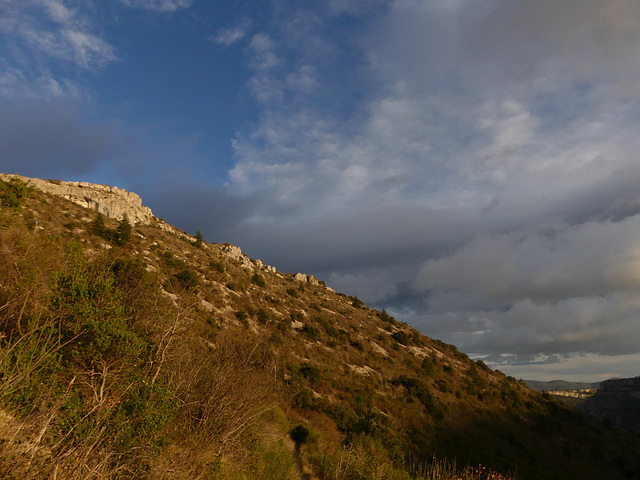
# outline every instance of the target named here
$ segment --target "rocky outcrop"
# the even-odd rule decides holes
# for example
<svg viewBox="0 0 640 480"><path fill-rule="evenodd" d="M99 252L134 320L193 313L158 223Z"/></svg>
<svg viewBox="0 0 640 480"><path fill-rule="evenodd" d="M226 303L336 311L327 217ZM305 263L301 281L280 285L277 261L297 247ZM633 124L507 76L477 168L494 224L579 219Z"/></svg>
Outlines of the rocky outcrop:
<svg viewBox="0 0 640 480"><path fill-rule="evenodd" d="M318 286L322 284L312 275L309 275L301 273L297 273L294 275L294 279L300 282L310 284L314 286Z"/></svg>
<svg viewBox="0 0 640 480"><path fill-rule="evenodd" d="M600 389L594 395L578 405L578 409L602 421L608 422L617 427L640 433L640 377L633 378L608 380L603 382Z"/></svg>
<svg viewBox="0 0 640 480"><path fill-rule="evenodd" d="M0 180L7 181L16 177L28 184L44 192L65 198L79 205L92 209L107 217L120 220L126 215L132 223L148 224L155 218L150 208L142 205L142 200L139 195L120 188L83 182L67 182L59 180L45 180L26 177L18 175L0 174Z"/></svg>
<svg viewBox="0 0 640 480"><path fill-rule="evenodd" d="M555 396L575 398L584 399L588 398L592 396L597 392L597 388L583 388L585 389L563 390L550 390L545 392Z"/></svg>

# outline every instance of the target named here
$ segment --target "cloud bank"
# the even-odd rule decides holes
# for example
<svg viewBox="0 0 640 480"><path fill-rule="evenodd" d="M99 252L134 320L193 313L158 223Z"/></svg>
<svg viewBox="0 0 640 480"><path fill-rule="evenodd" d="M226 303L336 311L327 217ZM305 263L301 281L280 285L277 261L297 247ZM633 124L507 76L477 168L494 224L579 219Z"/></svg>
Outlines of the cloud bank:
<svg viewBox="0 0 640 480"><path fill-rule="evenodd" d="M238 240L259 255L323 275L328 282L387 308L427 334L438 335L498 365L537 364L640 354L637 301L638 283L639 194L637 99L640 7L633 1L597 2L461 1L390 1L358 30L328 38L323 29L335 19L333 9L294 10L291 21L301 26L296 33L277 28L255 36L247 55L254 72L251 91L264 110L254 129L236 140L237 166L231 171L232 187L247 193L257 193L270 200L256 207L237 234ZM331 79L325 62L339 51L348 52L331 59L334 64L358 59ZM298 55L286 55L302 35L306 40ZM247 232L261 239L253 242Z"/></svg>

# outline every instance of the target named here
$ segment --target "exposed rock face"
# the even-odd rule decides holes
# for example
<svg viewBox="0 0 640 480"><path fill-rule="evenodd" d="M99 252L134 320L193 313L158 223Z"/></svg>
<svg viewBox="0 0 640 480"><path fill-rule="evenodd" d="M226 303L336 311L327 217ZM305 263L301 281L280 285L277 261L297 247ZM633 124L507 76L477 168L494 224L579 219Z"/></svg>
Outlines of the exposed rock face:
<svg viewBox="0 0 640 480"><path fill-rule="evenodd" d="M603 382L600 389L592 396L579 405L578 408L584 412L602 421L606 421L617 427L633 431L640 433L640 377L633 378L609 380Z"/></svg>
<svg viewBox="0 0 640 480"><path fill-rule="evenodd" d="M123 218L125 214L132 223L139 223L146 224L151 222L154 217L150 208L142 205L142 200L140 196L120 188L83 182L67 182L55 180L50 181L16 175L0 174L0 179L6 181L16 177L44 192L60 196L80 205L96 211L108 217L119 220Z"/></svg>
<svg viewBox="0 0 640 480"><path fill-rule="evenodd" d="M584 399L588 398L592 396L597 392L597 388L587 388L585 389L563 390L550 390L546 392L550 394L556 396Z"/></svg>
<svg viewBox="0 0 640 480"><path fill-rule="evenodd" d="M319 281L312 275L309 275L301 273L297 273L294 275L294 279L300 282L307 283L308 283L312 285L317 286L321 285Z"/></svg>

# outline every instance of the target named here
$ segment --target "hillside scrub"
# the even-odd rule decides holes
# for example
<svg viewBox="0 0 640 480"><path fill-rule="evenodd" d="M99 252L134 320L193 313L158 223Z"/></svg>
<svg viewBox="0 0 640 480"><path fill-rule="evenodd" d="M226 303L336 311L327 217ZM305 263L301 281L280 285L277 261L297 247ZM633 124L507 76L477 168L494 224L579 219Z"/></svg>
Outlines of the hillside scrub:
<svg viewBox="0 0 640 480"><path fill-rule="evenodd" d="M452 346L427 338L383 312L371 310L355 297L334 294L323 286L301 285L291 275L265 270L226 254L222 246L190 239L154 226L124 224L36 190L24 199L22 210L0 207L0 476L7 478L119 479L123 478L212 479L463 479L632 478L638 474L637 437L614 431L486 366L472 361Z"/></svg>

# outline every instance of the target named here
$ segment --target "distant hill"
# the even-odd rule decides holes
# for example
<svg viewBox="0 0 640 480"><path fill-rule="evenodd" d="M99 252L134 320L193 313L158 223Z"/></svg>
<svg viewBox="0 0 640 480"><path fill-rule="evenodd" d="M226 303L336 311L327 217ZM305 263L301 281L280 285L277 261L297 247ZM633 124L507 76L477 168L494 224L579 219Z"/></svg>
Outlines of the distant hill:
<svg viewBox="0 0 640 480"><path fill-rule="evenodd" d="M555 380L546 382L530 380L524 380L524 383L530 388L535 391L552 391L573 390L593 388L599 388L601 382L588 383L580 382L570 382L562 380Z"/></svg>
<svg viewBox="0 0 640 480"><path fill-rule="evenodd" d="M426 336L382 311L372 310L356 297L336 292L308 274L282 272L250 257L233 245L209 242L198 233L192 236L154 217L136 195L111 187L44 179L38 182L7 176L0 183L0 479L168 479L364 480L487 479L555 480L640 478L640 441L635 434L620 432L461 353L456 347Z"/></svg>

